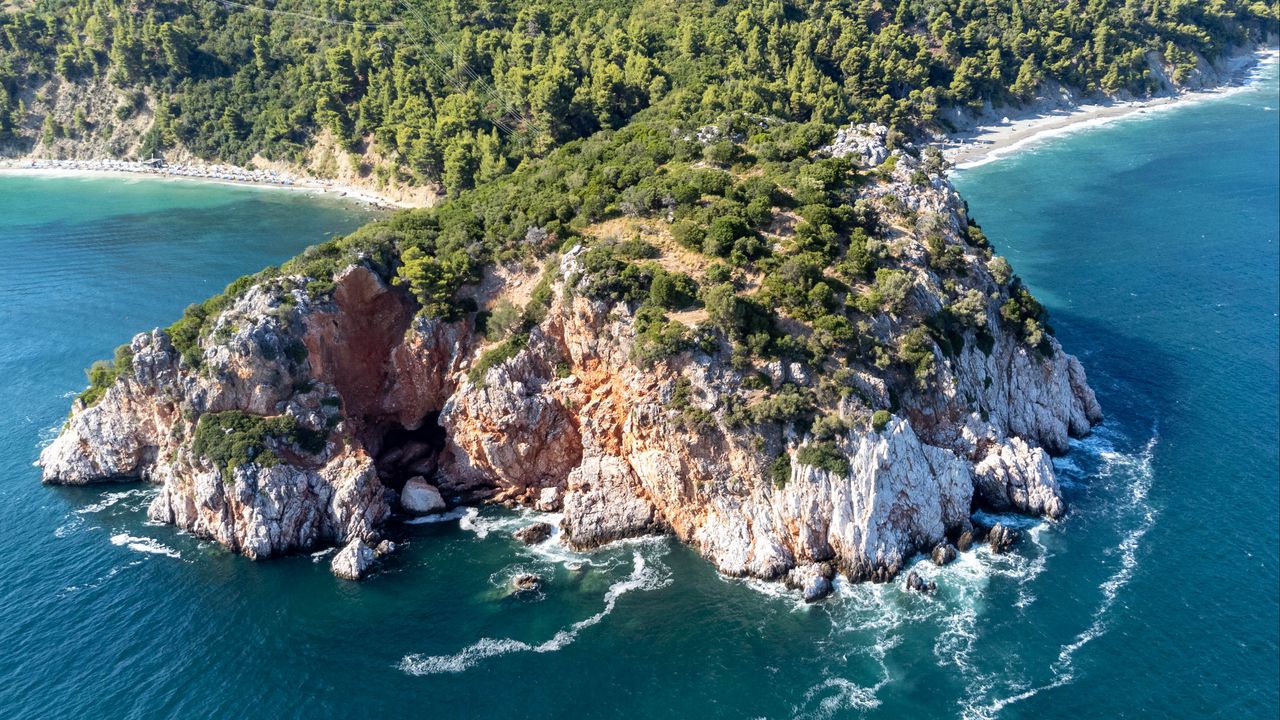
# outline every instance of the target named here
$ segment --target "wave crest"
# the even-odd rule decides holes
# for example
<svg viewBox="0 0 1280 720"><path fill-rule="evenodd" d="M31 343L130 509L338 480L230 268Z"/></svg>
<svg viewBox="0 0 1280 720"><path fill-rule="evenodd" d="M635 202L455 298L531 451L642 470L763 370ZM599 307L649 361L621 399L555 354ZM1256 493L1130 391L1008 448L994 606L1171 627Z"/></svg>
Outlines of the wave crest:
<svg viewBox="0 0 1280 720"><path fill-rule="evenodd" d="M517 652L549 653L557 651L574 642L581 631L599 623L613 611L619 598L629 592L654 590L671 583L671 576L665 567L655 562L651 563L638 551L633 554L633 569L628 577L611 585L604 597L604 609L559 631L550 639L538 644L532 644L512 639L483 638L459 652L451 655L426 656L415 654L405 656L397 667L409 675L421 675L462 672L489 658Z"/></svg>

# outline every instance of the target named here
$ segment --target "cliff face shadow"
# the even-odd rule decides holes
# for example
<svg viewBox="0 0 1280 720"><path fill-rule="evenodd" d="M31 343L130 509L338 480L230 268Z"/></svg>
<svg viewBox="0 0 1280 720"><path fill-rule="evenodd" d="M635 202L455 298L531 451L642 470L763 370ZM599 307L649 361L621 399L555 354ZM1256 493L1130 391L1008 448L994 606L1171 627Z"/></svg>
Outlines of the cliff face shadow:
<svg viewBox="0 0 1280 720"><path fill-rule="evenodd" d="M430 480L438 468L440 452L445 448L446 434L444 429L439 423L439 411L428 414L416 428L408 428L394 421L378 428L366 445L367 449L374 458L380 480L386 486L397 491L401 490L409 479L418 476Z"/></svg>
<svg viewBox="0 0 1280 720"><path fill-rule="evenodd" d="M1077 356L1084 367L1090 386L1094 389L1104 414L1103 424L1111 427L1136 428L1144 434L1159 420L1162 408L1160 398L1182 395L1184 380L1175 372L1176 363L1170 350L1147 339L1119 332L1113 327L1097 319L1062 310L1051 310L1050 321L1065 352Z"/></svg>

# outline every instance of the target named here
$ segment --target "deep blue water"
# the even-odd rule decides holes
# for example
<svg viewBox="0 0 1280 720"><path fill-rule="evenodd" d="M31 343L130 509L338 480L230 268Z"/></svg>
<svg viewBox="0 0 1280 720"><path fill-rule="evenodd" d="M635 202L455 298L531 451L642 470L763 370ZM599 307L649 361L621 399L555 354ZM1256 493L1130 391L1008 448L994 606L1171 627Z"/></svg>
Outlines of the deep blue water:
<svg viewBox="0 0 1280 720"><path fill-rule="evenodd" d="M148 487L43 488L31 463L59 425L89 363L141 329L165 323L239 274L256 270L367 218L359 211L294 195L214 186L0 177L0 502L0 716L101 718L421 716L497 718L751 717L1016 718L1205 717L1274 718L1277 714L1277 596L1280 328L1280 160L1277 83L1271 78L1253 90L1057 139L955 178L988 235L1050 309L1059 339L1083 359L1108 416L1105 426L1058 463L1072 510L1059 524L1026 523L1027 537L1013 556L970 554L948 568L919 567L942 586L935 599L906 594L897 586L845 586L834 600L807 609L766 586L722 579L692 552L666 539L627 544L584 555L523 548L508 537L520 519L504 511L405 528L407 547L388 571L358 586L333 579L322 556L252 563L169 528L145 524ZM525 569L551 578L542 596L522 600L505 597L505 580Z"/></svg>

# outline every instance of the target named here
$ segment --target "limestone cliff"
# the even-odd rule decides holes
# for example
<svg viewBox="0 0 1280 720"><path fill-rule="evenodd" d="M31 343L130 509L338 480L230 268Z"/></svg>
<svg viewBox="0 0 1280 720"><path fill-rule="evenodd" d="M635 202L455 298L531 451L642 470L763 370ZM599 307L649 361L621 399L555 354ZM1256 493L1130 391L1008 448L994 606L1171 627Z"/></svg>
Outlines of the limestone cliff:
<svg viewBox="0 0 1280 720"><path fill-rule="evenodd" d="M562 511L564 542L582 549L645 533L670 532L695 548L724 573L822 584L833 565L852 579L889 579L911 556L970 530L970 514L976 506L1057 517L1066 511L1049 459L1102 418L1082 368L1034 318L1015 315L1023 296L969 224L963 204L937 168L911 149L888 150L885 128L863 126L842 132L827 153L857 157L863 167L878 166L877 181L853 190L871 207L894 208L878 253L905 281L901 305L867 312L865 358L742 359L697 309L680 316L702 340L657 358L639 351L645 321L635 303L593 297L585 242L573 243L546 271L548 305L518 343L504 343L497 357L476 312L451 321L427 318L381 263L359 258L319 290L311 277L285 274L264 279L233 298L185 353L162 330L136 336L130 346L131 361L93 407L76 406L63 433L41 455L45 481L71 484L139 477L162 485L149 513L256 559L329 544L349 546L335 571L347 578L363 574L406 481L425 476L452 504L491 501ZM480 308L528 298L529 272L499 267L464 294ZM760 409L778 396L813 397L806 412L779 419ZM658 221L648 227L666 265L689 264ZM908 319L938 317L942 310L968 318L925 334ZM881 350L908 347L915 377Z"/></svg>

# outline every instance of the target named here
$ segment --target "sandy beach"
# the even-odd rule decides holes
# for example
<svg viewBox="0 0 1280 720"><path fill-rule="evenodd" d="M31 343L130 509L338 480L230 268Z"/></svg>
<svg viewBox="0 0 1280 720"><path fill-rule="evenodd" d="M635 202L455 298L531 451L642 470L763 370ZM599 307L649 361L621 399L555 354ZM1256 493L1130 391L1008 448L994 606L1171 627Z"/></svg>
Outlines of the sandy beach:
<svg viewBox="0 0 1280 720"><path fill-rule="evenodd" d="M950 135L938 142L945 158L957 169L974 167L1000 159L1048 138L1125 118L1191 102L1223 96L1249 87L1256 79L1262 69L1280 60L1280 50L1272 48L1241 57L1237 67L1231 69L1231 81L1217 88L1169 95L1134 101L1113 101L1083 104L1046 110L1039 106L1017 111L1011 110L979 124L971 130Z"/></svg>
<svg viewBox="0 0 1280 720"><path fill-rule="evenodd" d="M162 165L144 162L117 160L84 160L0 159L0 174L38 174L62 176L113 176L122 174L160 179L180 179L243 185L327 194L372 206L389 209L414 207L414 205L397 201L368 190L321 179L306 177L268 170L256 170L221 164L172 163Z"/></svg>
<svg viewBox="0 0 1280 720"><path fill-rule="evenodd" d="M1045 107L1051 101L1043 101L1025 109L1000 109L971 129L942 137L937 142L947 160L957 169L971 168L994 161L1049 138L1128 117L1200 100L1223 96L1249 87L1265 67L1280 62L1280 49L1268 48L1249 55L1240 56L1228 71L1230 78L1226 84L1213 89L1186 92L1133 101L1112 101ZM255 170L224 164L180 163L158 164L110 159L90 160L0 159L0 174L95 175L125 174L148 177L196 180L325 193L376 207L390 209L420 207L421 203L403 202L366 189L322 179L269 170Z"/></svg>

